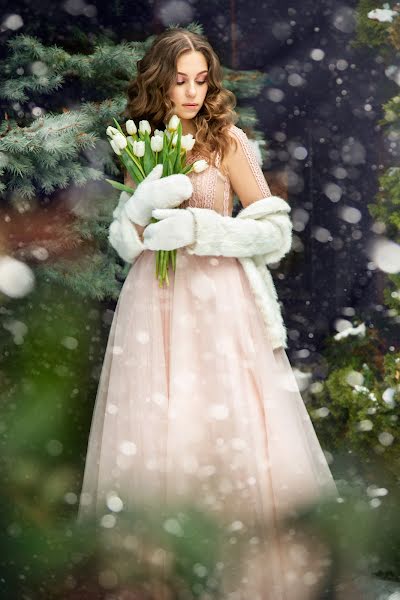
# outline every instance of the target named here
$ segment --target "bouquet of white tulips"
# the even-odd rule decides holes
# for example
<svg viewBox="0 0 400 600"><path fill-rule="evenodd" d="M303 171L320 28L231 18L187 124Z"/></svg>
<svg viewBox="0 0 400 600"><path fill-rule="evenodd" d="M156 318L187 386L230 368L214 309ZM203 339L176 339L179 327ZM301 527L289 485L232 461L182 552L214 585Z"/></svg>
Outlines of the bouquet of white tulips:
<svg viewBox="0 0 400 600"><path fill-rule="evenodd" d="M140 120L138 130L133 120L126 120L125 127L128 135L126 136L115 118L116 128L109 126L106 131L111 145L114 151L118 156L132 179L138 184L148 175L157 164L163 164L162 178L174 174L187 174L193 171L198 173L208 168L208 163L204 160L199 160L190 165L185 162L186 152L192 150L195 142L192 134L182 135L182 125L178 115L173 115L169 122L165 132L156 129L151 137L151 126L147 120ZM174 250L157 250L156 255L156 276L159 280L160 288L165 280L169 286L168 269L170 261L174 272L176 267L176 249ZM117 181L106 179L114 188L133 194L134 190L130 187ZM153 216L150 222L158 222Z"/></svg>

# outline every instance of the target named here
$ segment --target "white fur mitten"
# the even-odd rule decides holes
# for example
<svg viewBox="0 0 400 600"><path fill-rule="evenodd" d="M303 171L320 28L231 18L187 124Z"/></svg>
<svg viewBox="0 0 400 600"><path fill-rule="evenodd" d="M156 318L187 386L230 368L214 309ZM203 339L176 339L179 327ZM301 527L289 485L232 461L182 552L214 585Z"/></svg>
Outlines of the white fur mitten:
<svg viewBox="0 0 400 600"><path fill-rule="evenodd" d="M193 214L195 221L195 242L187 247L188 254L235 257L250 257L262 255L266 263L277 262L291 249L292 237L292 223L288 214L291 208L285 200L277 196L271 196L256 201L241 210L235 218L221 215L211 209L192 207L187 207L187 211Z"/></svg>
<svg viewBox="0 0 400 600"><path fill-rule="evenodd" d="M159 220L159 222L148 225L144 231L143 236L143 242L146 248L152 250L172 250L194 243L194 218L192 214L185 209L176 209L153 209L152 216Z"/></svg>
<svg viewBox="0 0 400 600"><path fill-rule="evenodd" d="M184 201L191 197L193 190L192 183L189 177L183 174L175 174L165 177L161 177L163 168L162 164L157 164L145 179L139 184L134 193L127 201L125 205L125 211L130 220L139 225L146 226L150 223L152 215L153 208L173 208L178 206Z"/></svg>
<svg viewBox="0 0 400 600"><path fill-rule="evenodd" d="M114 219L110 225L108 237L109 242L123 260L130 263L134 263L135 261L145 248L134 225L127 216L124 209L123 203L122 206L118 206L114 213ZM122 192L122 194L126 194L126 192Z"/></svg>

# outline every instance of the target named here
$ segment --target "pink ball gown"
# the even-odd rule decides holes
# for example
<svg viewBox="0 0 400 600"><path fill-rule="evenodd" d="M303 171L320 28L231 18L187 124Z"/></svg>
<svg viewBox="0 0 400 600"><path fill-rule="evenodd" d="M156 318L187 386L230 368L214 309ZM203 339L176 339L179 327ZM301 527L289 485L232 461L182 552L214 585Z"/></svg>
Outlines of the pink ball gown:
<svg viewBox="0 0 400 600"><path fill-rule="evenodd" d="M334 481L302 398L284 347L272 348L265 331L265 325L242 267L237 258L191 255L182 248L177 250L176 272L169 271L170 285L160 288L155 276L155 252L146 249L131 267L118 299L106 349L90 431L78 519L93 513L100 517L108 512L106 501L110 494L117 495L125 505L173 505L177 501L190 501L197 507L210 512L235 531L266 521L273 526L278 519L310 501L337 492ZM226 598L274 600L312 598L309 585L285 581L285 572L296 573L289 550L259 534L243 566L246 574L239 586L226 576ZM232 216L233 189L217 158L216 164L198 174L190 173L194 191L192 197L182 205L211 208L224 215ZM238 140L243 158L243 176L248 178L249 186L256 186L261 199L271 194L248 138L241 129L231 125L231 130ZM308 570L305 564L297 567L297 574Z"/></svg>

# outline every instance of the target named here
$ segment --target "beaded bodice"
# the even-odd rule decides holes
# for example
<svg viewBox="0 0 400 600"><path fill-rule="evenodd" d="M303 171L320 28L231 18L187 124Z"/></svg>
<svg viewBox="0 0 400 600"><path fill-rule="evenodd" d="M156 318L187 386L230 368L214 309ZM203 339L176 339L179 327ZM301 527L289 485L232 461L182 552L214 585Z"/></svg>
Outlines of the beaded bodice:
<svg viewBox="0 0 400 600"><path fill-rule="evenodd" d="M218 153L215 160L215 165L210 164L203 172L199 173L192 172L188 175L192 182L193 188L193 193L190 199L182 203L181 207L186 208L187 206L213 209L225 216L231 216L233 205L233 191L228 176L221 171L220 165L221 157ZM204 158L198 151L187 158L187 163L192 164L196 161Z"/></svg>
<svg viewBox="0 0 400 600"><path fill-rule="evenodd" d="M188 176L190 177L193 187L193 193L191 197L181 204L181 208L186 208L187 206L212 209L225 216L232 216L233 206L233 198L234 192L228 175L226 175L221 167L221 156L218 152L215 159L215 165L210 164L205 170L200 173L191 172ZM260 192L260 197L267 197L271 195L269 188L257 160L256 154L250 145L247 137L243 130L231 124L230 131L237 140L242 148L246 157L246 161L250 168ZM204 158L199 152L194 152L192 155L187 157L187 163L191 164L197 160Z"/></svg>

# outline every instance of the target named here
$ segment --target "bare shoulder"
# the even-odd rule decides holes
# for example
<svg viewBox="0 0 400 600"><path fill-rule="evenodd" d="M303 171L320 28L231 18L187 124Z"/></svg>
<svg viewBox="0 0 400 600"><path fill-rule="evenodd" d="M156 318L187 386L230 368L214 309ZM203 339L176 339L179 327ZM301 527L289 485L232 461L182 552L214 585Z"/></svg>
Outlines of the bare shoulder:
<svg viewBox="0 0 400 600"><path fill-rule="evenodd" d="M225 130L228 134L230 143L226 151L225 151L223 159L220 165L220 169L225 177L229 177L229 166L236 149L234 140L238 135L237 130L242 131L239 128L232 124Z"/></svg>
<svg viewBox="0 0 400 600"><path fill-rule="evenodd" d="M245 132L240 128L233 124L228 128L228 133L231 139L231 143L229 149L228 156L231 157L237 155L246 144L248 138Z"/></svg>
<svg viewBox="0 0 400 600"><path fill-rule="evenodd" d="M232 138L237 139L243 139L247 138L247 136L245 132L240 128L235 125L231 124L228 129L228 132Z"/></svg>
<svg viewBox="0 0 400 600"><path fill-rule="evenodd" d="M235 125L231 124L227 130L228 134L230 138L230 143L227 151L224 156L223 165L226 170L229 171L229 167L233 159L239 155L240 155L243 144L247 137L244 131L240 128Z"/></svg>
<svg viewBox="0 0 400 600"><path fill-rule="evenodd" d="M228 129L228 131L232 136L237 137L241 135L246 135L244 131L240 128L237 126L233 124L231 124Z"/></svg>

